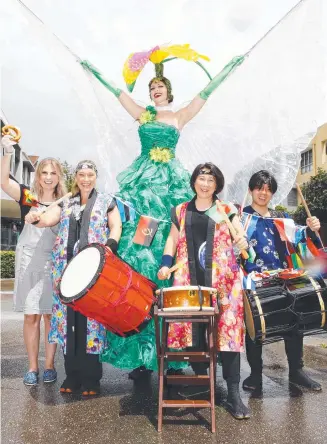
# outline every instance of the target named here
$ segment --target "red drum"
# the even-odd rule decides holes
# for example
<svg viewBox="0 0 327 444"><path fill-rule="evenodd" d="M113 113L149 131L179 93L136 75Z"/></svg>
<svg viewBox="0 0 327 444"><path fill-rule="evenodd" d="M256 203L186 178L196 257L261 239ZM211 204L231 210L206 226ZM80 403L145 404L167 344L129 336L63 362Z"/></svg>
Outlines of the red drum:
<svg viewBox="0 0 327 444"><path fill-rule="evenodd" d="M116 256L106 247L100 244L90 244L81 250L66 266L59 284L60 297L61 301L87 317L95 319L112 332L122 336L139 332L140 328L144 328L151 318L151 310L155 300L154 291L156 287L154 283L135 271L131 267Z"/></svg>

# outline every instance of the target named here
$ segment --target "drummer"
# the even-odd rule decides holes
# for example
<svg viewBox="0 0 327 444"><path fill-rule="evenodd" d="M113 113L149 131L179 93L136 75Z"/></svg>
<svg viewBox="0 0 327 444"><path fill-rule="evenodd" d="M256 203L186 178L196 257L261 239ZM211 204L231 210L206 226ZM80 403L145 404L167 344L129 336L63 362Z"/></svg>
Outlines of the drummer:
<svg viewBox="0 0 327 444"><path fill-rule="evenodd" d="M170 277L169 269L172 265L176 253L176 262L184 265L175 272L174 279L174 286L202 285L208 287L215 287L218 291L218 302L221 314L218 326L218 349L221 353L223 376L227 383L228 393L226 407L235 418L242 419L251 417L249 410L242 402L239 391L240 373L240 353L243 349L243 305L241 285L239 270L234 253L231 237L226 223L216 222L205 213L212 207L216 215L215 202L224 185L224 176L217 166L211 163L204 163L197 166L192 174L190 184L196 195L190 202L183 203L172 209L171 215L172 223L171 230L166 243L162 260L162 265L158 273L158 279L166 279ZM168 335L168 347L179 349L192 346L204 348L205 342L205 331L197 331L197 343L193 342L192 323L178 323L171 326ZM244 231L238 217L236 208L231 203L223 203L225 210L237 231L242 234L236 240L236 246L240 249L247 249L247 241L242 235ZM191 366L197 374L206 374L207 370L206 364L195 363Z"/></svg>
<svg viewBox="0 0 327 444"><path fill-rule="evenodd" d="M35 223L39 227L50 227L60 222L59 234L53 248L53 278L54 282L53 307L49 342L62 345L64 356L66 377L60 389L60 393L74 393L82 390L82 396L93 396L99 394L100 382L102 375L102 365L98 359L105 346L106 334L105 328L95 320L86 317L61 303L58 296L58 284L66 264L77 252L90 243L99 243L108 246L112 252L116 253L122 229L120 215L115 202L111 196L98 192L95 187L98 173L95 163L90 160L82 160L76 167L74 181L72 187L72 197L61 206L57 206L42 215L29 212L25 219L26 223Z"/></svg>
<svg viewBox="0 0 327 444"><path fill-rule="evenodd" d="M277 183L275 178L266 170L261 170L250 177L249 186L249 192L252 197L252 203L243 209L243 214L253 214L261 217L258 221L249 243L252 247L256 255L253 262L245 261L244 266L246 272L256 271L261 272L266 270L270 270L288 267L286 260L286 244L281 239L275 226L272 221L273 218L289 218L288 214L281 211L272 210L269 206L272 197L277 190ZM320 384L308 376L303 370L303 335L298 333L289 335L284 336L285 348L289 366L289 381L297 385L311 390L318 391L322 389ZM262 346L255 344L246 333L246 352L248 361L251 368L251 374L243 382L243 390L262 392ZM311 217L306 220L307 227L309 228L308 233L315 240L316 236L313 232L317 232L320 228L320 221L315 217Z"/></svg>

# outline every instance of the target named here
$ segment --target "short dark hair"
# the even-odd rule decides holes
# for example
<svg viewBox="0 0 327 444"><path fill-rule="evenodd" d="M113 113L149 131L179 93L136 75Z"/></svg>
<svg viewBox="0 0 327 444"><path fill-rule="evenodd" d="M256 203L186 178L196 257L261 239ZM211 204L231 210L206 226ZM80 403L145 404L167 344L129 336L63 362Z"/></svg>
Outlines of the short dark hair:
<svg viewBox="0 0 327 444"><path fill-rule="evenodd" d="M194 185L196 180L198 176L202 174L200 171L204 169L209 170L209 174L213 176L215 178L216 182L216 187L215 194L216 194L222 191L224 187L225 181L224 176L220 169L217 166L210 162L206 162L206 163L199 164L194 170L191 176L190 181L190 185L193 191L196 192L195 189Z"/></svg>
<svg viewBox="0 0 327 444"><path fill-rule="evenodd" d="M252 175L252 176L249 181L249 188L252 192L255 189L261 189L265 184L267 185L269 190L273 193L274 195L277 190L278 187L277 182L275 178L269 171L265 170L261 170Z"/></svg>

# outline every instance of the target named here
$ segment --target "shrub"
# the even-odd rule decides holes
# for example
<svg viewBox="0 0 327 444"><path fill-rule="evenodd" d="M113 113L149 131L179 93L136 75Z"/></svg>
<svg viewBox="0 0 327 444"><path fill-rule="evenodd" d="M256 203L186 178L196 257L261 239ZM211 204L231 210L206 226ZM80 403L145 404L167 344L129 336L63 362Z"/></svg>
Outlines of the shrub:
<svg viewBox="0 0 327 444"><path fill-rule="evenodd" d="M1 265L1 279L6 278L14 278L15 276L15 252L13 251L1 251L0 253Z"/></svg>

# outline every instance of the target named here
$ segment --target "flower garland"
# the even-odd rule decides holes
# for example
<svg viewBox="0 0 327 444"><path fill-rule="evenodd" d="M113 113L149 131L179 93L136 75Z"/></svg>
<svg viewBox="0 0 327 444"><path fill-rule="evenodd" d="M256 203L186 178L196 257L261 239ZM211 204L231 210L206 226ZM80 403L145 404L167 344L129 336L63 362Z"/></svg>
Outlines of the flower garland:
<svg viewBox="0 0 327 444"><path fill-rule="evenodd" d="M151 149L149 153L150 159L156 162L168 163L174 156L173 155L173 154L169 148L161 148L157 147L152 149Z"/></svg>

